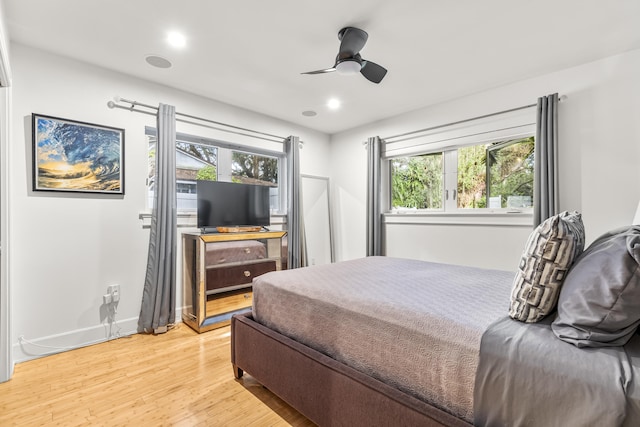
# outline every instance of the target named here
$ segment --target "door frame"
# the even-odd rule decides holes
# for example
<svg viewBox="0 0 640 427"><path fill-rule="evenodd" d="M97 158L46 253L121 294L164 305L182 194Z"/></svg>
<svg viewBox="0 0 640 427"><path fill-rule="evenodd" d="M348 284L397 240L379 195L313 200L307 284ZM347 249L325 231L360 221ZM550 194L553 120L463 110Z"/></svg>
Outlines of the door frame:
<svg viewBox="0 0 640 427"><path fill-rule="evenodd" d="M9 154L10 116L10 88L0 88L0 383L9 380L13 374L14 366L11 344L11 306L9 272L10 237L9 222L9 193L8 189L9 163L8 158Z"/></svg>

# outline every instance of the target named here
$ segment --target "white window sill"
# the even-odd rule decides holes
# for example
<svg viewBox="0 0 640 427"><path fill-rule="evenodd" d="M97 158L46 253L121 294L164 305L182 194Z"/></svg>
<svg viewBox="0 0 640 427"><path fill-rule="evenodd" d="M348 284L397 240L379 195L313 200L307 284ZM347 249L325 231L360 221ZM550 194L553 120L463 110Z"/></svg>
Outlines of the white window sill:
<svg viewBox="0 0 640 427"><path fill-rule="evenodd" d="M190 227L195 228L197 225L197 218L195 212L177 212L177 227ZM139 218L142 222L143 228L149 228L151 225L151 218L152 216L151 212L139 212Z"/></svg>
<svg viewBox="0 0 640 427"><path fill-rule="evenodd" d="M498 226L533 227L533 213L530 211L524 211L490 210L488 209L483 211L449 212L408 211L396 212L388 212L383 214L383 221L385 224L434 225L479 225Z"/></svg>

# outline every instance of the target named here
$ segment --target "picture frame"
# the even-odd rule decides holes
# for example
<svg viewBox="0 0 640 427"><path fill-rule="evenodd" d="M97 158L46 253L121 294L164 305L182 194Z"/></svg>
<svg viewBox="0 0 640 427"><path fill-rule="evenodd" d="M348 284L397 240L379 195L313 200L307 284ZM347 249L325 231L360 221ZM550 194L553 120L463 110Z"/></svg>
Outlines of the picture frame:
<svg viewBox="0 0 640 427"><path fill-rule="evenodd" d="M124 195L124 152L125 134L124 129L32 113L33 191L40 191L91 193Z"/></svg>

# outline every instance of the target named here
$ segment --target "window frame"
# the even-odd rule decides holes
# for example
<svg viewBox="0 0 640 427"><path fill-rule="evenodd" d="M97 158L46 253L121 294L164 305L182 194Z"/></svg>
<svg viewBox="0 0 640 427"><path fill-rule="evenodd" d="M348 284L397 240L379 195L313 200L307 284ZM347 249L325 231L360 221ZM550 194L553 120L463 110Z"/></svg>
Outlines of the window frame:
<svg viewBox="0 0 640 427"><path fill-rule="evenodd" d="M446 210L432 211L410 211L400 212L391 210L391 169L389 159L438 152L449 152L445 156L445 169L447 161L457 163L457 148L503 140L535 136L537 119L535 105L524 108L518 108L492 114L481 114L490 105L466 105L457 112L461 115L466 115L474 118L462 120L449 114L445 116L437 115L427 118L422 129L410 132L405 132L382 139L381 156L381 169L382 177L381 194L383 217L383 222L392 226L404 224L413 225L443 225L531 227L533 220L533 209L512 210L504 208L499 210L487 208L475 209L460 209L456 206ZM458 203L452 200L452 190L457 190L457 174L445 174L445 188L450 190L449 201L444 194L445 203Z"/></svg>
<svg viewBox="0 0 640 427"><path fill-rule="evenodd" d="M225 156L228 152L228 156L231 160L233 151L237 151L249 154L265 157L270 157L278 159L278 184L279 204L278 209L271 209L271 216L282 216L286 214L287 207L286 192L286 154L282 151L277 151L265 149L248 145L238 144L228 142L212 138L207 138L179 132L176 132L176 141L209 146L217 148L217 152L216 156L217 160L216 171L217 176L220 177L220 158ZM153 136L157 138L157 131L155 127L145 126L145 137ZM182 216L192 216L196 214L196 209L179 209L178 214ZM146 190L146 207L149 212L152 208L149 204L149 184L147 181ZM228 165L229 175L231 179L231 164Z"/></svg>
<svg viewBox="0 0 640 427"><path fill-rule="evenodd" d="M434 214L438 215L457 214L480 214L523 213L531 215L534 207L520 208L460 208L457 203L458 195L458 149L466 147L499 143L494 147L487 148L487 151L500 149L516 143L521 140L531 137L535 138L535 134L527 133L512 136L507 138L503 137L492 140L487 140L475 143L468 143L436 150L417 151L410 154L395 156L390 156L385 159L387 173L388 177L387 184L389 188L384 209L385 214L398 214L425 215ZM432 208L428 209L396 208L392 207L392 180L393 168L391 163L394 159L423 156L442 153L443 172L442 205L441 209ZM485 170L485 180L490 175L488 161Z"/></svg>

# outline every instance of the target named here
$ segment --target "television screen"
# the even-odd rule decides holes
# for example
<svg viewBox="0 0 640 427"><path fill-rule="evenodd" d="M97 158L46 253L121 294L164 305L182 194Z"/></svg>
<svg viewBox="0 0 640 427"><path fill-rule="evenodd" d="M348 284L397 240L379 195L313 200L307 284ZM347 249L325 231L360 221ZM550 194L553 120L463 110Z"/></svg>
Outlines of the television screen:
<svg viewBox="0 0 640 427"><path fill-rule="evenodd" d="M269 226L270 220L269 186L214 181L197 180L197 227L203 229L214 228L220 226Z"/></svg>

